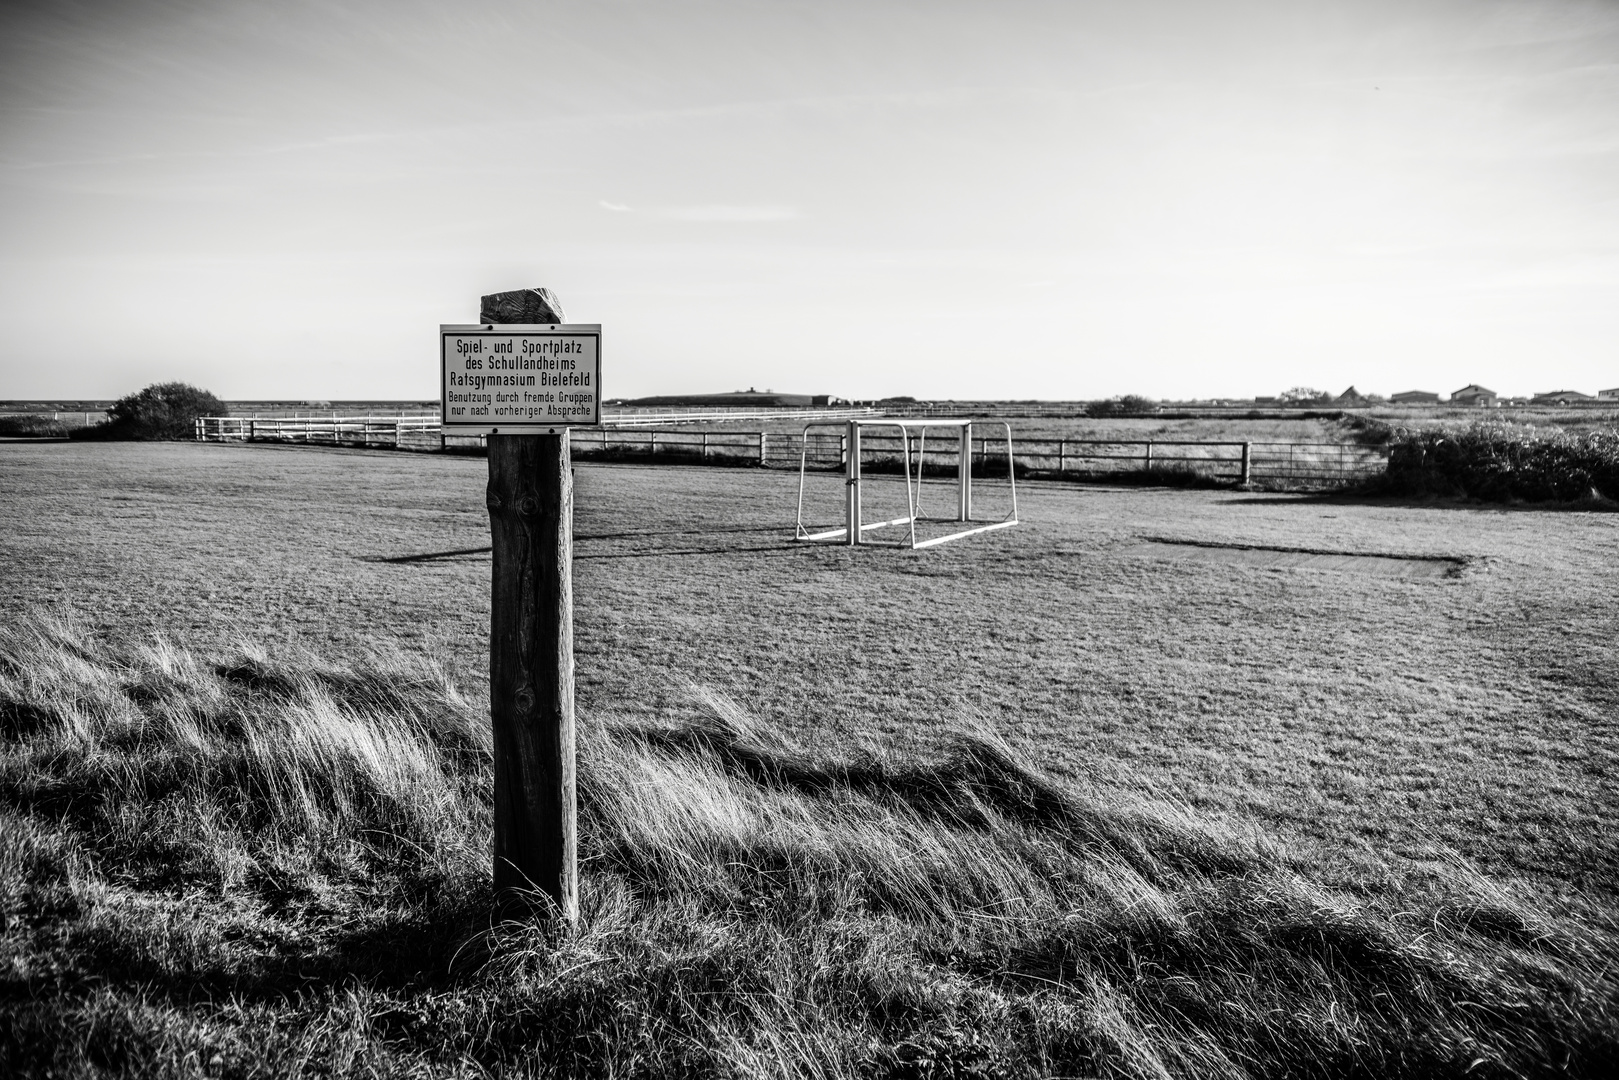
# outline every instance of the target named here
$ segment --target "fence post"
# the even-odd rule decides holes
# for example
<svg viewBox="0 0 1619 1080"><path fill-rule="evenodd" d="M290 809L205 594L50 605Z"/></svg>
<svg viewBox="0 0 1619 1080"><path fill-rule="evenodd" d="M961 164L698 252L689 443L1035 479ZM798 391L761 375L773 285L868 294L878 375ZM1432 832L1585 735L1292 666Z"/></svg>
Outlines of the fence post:
<svg viewBox="0 0 1619 1080"><path fill-rule="evenodd" d="M657 430L653 430L649 432L650 438L650 453L655 456L657 449Z"/></svg>
<svg viewBox="0 0 1619 1080"><path fill-rule="evenodd" d="M767 463L767 432L760 431L758 441L759 451L758 449L760 467L765 467Z"/></svg>
<svg viewBox="0 0 1619 1080"><path fill-rule="evenodd" d="M1242 444L1241 467L1241 476L1240 483L1245 486L1251 483L1251 454L1252 442L1246 441Z"/></svg>
<svg viewBox="0 0 1619 1080"><path fill-rule="evenodd" d="M701 457L706 463L709 446L708 433L705 431L701 433L702 440Z"/></svg>
<svg viewBox="0 0 1619 1080"><path fill-rule="evenodd" d="M1066 472L1066 440L1059 440L1059 474Z"/></svg>
<svg viewBox="0 0 1619 1080"><path fill-rule="evenodd" d="M572 480L569 433L488 435L488 499L492 544L490 675L494 786L494 886L504 905L516 906L522 891L539 890L555 902L563 920L577 920L576 794L571 568L572 550ZM513 293L484 297L480 322L503 323L501 299ZM559 309L551 319L523 318L525 322L563 322Z"/></svg>
<svg viewBox="0 0 1619 1080"><path fill-rule="evenodd" d="M1153 468L1153 442L1149 440L1146 444L1145 459L1145 469L1150 472Z"/></svg>

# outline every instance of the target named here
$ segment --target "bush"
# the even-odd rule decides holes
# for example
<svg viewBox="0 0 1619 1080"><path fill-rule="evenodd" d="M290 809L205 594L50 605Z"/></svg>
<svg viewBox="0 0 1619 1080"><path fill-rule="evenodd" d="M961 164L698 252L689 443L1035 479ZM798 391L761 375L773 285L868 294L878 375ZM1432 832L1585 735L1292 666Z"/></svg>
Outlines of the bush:
<svg viewBox="0 0 1619 1080"><path fill-rule="evenodd" d="M1387 472L1372 487L1388 494L1462 496L1489 501L1573 501L1593 497L1619 498L1619 430L1598 431L1575 434L1558 431L1544 434L1498 423L1476 423L1463 431L1435 430L1402 433L1392 441Z"/></svg>
<svg viewBox="0 0 1619 1080"><path fill-rule="evenodd" d="M180 439L187 440L194 438L195 420L200 417L229 415L224 403L209 392L181 382L152 384L137 393L120 399L110 407L106 422L72 433L75 438L146 440Z"/></svg>
<svg viewBox="0 0 1619 1080"><path fill-rule="evenodd" d="M1140 395L1125 395L1108 400L1090 402L1086 408L1086 415L1093 418L1105 418L1148 415L1158 411L1155 402Z"/></svg>

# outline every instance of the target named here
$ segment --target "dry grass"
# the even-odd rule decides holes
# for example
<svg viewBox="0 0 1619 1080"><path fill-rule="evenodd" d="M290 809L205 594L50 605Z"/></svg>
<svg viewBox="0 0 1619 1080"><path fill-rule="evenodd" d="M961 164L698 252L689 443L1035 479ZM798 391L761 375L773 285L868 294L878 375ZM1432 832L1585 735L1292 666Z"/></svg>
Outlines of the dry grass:
<svg viewBox="0 0 1619 1080"><path fill-rule="evenodd" d="M171 641L101 637L59 616L39 616L0 635L0 903L5 981L0 1068L9 1075L199 1075L1228 1076L1607 1075L1618 1060L1614 927L1577 921L1454 862L1416 887L1363 895L1328 887L1265 836L1107 782L1058 782L982 722L943 733L926 753L875 745L815 754L718 693L688 687L691 719L677 724L586 718L581 738L582 920L577 932L559 933L542 918L491 925L486 862L490 783L484 714L426 657L397 651L349 666L250 648L212 657Z"/></svg>

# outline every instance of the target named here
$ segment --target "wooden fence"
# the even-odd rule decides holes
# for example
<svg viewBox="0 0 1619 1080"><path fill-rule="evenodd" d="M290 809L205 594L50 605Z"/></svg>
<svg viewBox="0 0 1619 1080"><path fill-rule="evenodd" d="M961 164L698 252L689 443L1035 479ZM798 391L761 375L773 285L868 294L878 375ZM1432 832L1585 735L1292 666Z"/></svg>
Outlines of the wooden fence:
<svg viewBox="0 0 1619 1080"><path fill-rule="evenodd" d="M1021 476L1107 479L1129 474L1148 480L1155 473L1199 476L1221 482L1316 488L1338 486L1381 473L1387 466L1387 450L1355 444L1168 440L1105 440L1042 438L1013 438L1013 459ZM802 454L811 468L831 470L843 466L846 436L834 430L810 431L807 441L796 433L605 426L572 429L573 454L583 459L656 460L797 469ZM436 416L205 418L196 422L199 441L266 440L434 450L479 447L481 437L443 437ZM958 449L955 438L936 438L926 445L920 432L910 435L913 463L922 459L928 472L956 472ZM869 431L861 437L871 471L896 471L902 463L902 435ZM1004 439L973 437L974 472L1004 469Z"/></svg>

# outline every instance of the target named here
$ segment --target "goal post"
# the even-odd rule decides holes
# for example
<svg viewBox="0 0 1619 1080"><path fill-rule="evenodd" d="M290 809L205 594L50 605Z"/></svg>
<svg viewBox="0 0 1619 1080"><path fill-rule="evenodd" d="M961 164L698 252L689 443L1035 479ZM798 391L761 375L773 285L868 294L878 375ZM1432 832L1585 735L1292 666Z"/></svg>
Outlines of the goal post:
<svg viewBox="0 0 1619 1080"><path fill-rule="evenodd" d="M865 532L890 526L907 526L911 549L927 548L975 534L1018 525L1015 471L1009 422L950 418L859 418L836 425L827 422L806 424L803 429L795 539L808 542L831 542L853 547L863 544ZM813 533L804 524L804 501L810 451L810 433L814 428L842 427L845 526ZM898 430L906 494L905 515L873 522L864 521L863 492L863 431L874 428ZM1004 431L1010 510L1002 520L973 525L973 429L975 424L999 426ZM956 513L954 517L927 517L922 512L923 481L925 477L927 432L932 428L957 428L957 454ZM971 526L942 536L918 540L916 530L917 521L953 521ZM912 454L913 430L917 447L914 485Z"/></svg>

